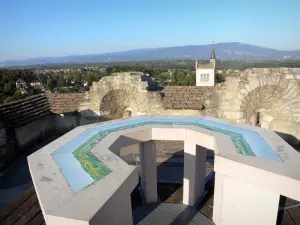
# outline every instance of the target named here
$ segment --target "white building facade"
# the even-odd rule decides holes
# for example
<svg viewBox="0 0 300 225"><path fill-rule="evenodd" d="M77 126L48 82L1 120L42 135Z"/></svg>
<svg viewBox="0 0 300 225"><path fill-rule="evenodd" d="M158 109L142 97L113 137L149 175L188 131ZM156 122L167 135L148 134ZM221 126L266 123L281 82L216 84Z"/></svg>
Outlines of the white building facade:
<svg viewBox="0 0 300 225"><path fill-rule="evenodd" d="M215 84L215 75L216 61L214 49L212 51L210 62L209 64L200 64L198 63L198 59L196 58L195 66L196 72L196 86L214 86Z"/></svg>

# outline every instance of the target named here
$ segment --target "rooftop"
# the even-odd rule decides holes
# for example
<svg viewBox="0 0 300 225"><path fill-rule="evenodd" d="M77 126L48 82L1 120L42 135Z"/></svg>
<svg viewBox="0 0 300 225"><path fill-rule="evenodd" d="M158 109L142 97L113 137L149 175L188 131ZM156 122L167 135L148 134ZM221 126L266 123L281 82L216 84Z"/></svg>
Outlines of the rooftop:
<svg viewBox="0 0 300 225"><path fill-rule="evenodd" d="M215 172L235 179L239 182L250 183L259 187L267 197L266 190L299 200L300 177L299 170L300 155L272 131L209 117L153 116L151 117L136 117L79 127L75 129L28 157L31 173L42 209L49 221L60 221L63 225L62 218L68 218L73 220L90 221L95 218L99 221L106 220L105 208L114 206L110 199L122 199L134 189L138 183L138 171L136 167L126 164L118 155L121 147L142 143L152 140L179 140L195 144L214 151L216 159ZM194 163L189 163L184 166L190 166ZM188 179L185 172L184 179ZM189 149L185 149L185 155ZM270 198L276 198L273 194Z"/></svg>
<svg viewBox="0 0 300 225"><path fill-rule="evenodd" d="M211 64L197 64L197 68L206 69L214 69L214 66Z"/></svg>
<svg viewBox="0 0 300 225"><path fill-rule="evenodd" d="M41 94L35 95L22 99L8 103L0 104L0 112L1 118L5 126L18 127L35 120L43 116L53 113L59 114L77 111L79 104L84 97L84 94L80 93L70 93L66 94L50 93L48 94Z"/></svg>

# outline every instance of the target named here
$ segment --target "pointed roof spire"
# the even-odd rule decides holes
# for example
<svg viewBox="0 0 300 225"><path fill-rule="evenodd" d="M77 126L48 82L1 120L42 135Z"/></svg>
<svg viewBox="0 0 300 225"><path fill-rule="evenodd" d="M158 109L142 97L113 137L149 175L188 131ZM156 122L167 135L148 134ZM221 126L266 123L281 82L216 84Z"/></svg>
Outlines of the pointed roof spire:
<svg viewBox="0 0 300 225"><path fill-rule="evenodd" d="M212 50L211 59L215 59L215 54L214 47Z"/></svg>

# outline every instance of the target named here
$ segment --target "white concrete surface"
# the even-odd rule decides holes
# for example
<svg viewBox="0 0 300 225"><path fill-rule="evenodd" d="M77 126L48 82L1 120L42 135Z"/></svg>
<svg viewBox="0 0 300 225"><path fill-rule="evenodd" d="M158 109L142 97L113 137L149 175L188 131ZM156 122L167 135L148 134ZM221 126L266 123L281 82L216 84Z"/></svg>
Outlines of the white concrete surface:
<svg viewBox="0 0 300 225"><path fill-rule="evenodd" d="M256 224L257 225L272 225L276 224L277 219L279 199L280 195L278 194L241 181L236 179L221 175L217 173L216 176L216 184L214 195L214 202L213 219L216 224L227 225L237 224L250 225Z"/></svg>
<svg viewBox="0 0 300 225"><path fill-rule="evenodd" d="M197 145L191 140L188 137L184 144L184 169L183 192L183 203L190 206L194 206L199 198L204 194L205 185L206 165L206 149L202 147Z"/></svg>
<svg viewBox="0 0 300 225"><path fill-rule="evenodd" d="M156 155L156 143L153 141L149 141L140 144L140 166L141 186L147 203L150 203L157 202L157 176Z"/></svg>
<svg viewBox="0 0 300 225"><path fill-rule="evenodd" d="M97 158L103 162L112 170L110 174L95 182L77 193L73 192L51 155L55 151L88 129L104 125L118 123L125 119L79 127L64 135L35 153L28 157L31 175L44 216L48 224L131 224L130 194L138 183L138 171L136 167L127 165L119 156L120 148L135 144L141 146L141 167L142 183L148 203L157 201L157 193L156 184L157 180L155 159L156 155L156 149L151 140L181 140L185 142L184 200L184 204L193 205L203 193L204 187L206 149L213 150L215 154L215 160L214 169L216 173L215 186L213 219L216 225L238 224L274 224L276 220L279 196L282 195L300 201L300 155L277 135L272 131L210 117L200 117L168 116L168 118L184 118L205 119L257 132L279 157L281 160L275 160L242 155L237 152L229 136L210 130L189 125L165 124L146 125L113 132L101 140L91 151ZM126 121L144 118L145 117L132 117Z"/></svg>

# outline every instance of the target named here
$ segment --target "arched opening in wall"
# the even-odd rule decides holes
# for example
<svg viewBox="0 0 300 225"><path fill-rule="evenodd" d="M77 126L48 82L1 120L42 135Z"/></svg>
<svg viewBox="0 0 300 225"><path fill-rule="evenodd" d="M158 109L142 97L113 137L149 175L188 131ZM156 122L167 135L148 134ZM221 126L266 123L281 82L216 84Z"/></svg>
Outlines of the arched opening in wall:
<svg viewBox="0 0 300 225"><path fill-rule="evenodd" d="M259 123L261 123L260 118L260 112L256 112L256 124L255 125L259 127L262 125Z"/></svg>
<svg viewBox="0 0 300 225"><path fill-rule="evenodd" d="M128 107L123 111L123 118L128 118L132 116L132 109Z"/></svg>
<svg viewBox="0 0 300 225"><path fill-rule="evenodd" d="M107 118L114 119L123 118L124 110L124 109L128 108L129 101L128 97L128 93L124 90L118 89L117 90L113 90L107 93L102 99L100 106L100 116L105 117L109 117Z"/></svg>
<svg viewBox="0 0 300 225"><path fill-rule="evenodd" d="M265 109L263 108L259 108L255 110L254 111L250 119L252 125L254 126L261 127L262 125L262 121L263 123Z"/></svg>
<svg viewBox="0 0 300 225"><path fill-rule="evenodd" d="M240 110L243 114L245 122L246 122L254 126L262 127L268 129L270 124L273 119L271 115L275 112L277 112L276 105L281 97L280 94L282 90L278 86L270 85L267 85L256 88L245 96L240 107Z"/></svg>
<svg viewBox="0 0 300 225"><path fill-rule="evenodd" d="M270 129L270 125L273 120L273 118L265 108L260 107L254 110L253 111L251 116L250 117L250 121L249 119L251 125L267 129Z"/></svg>

